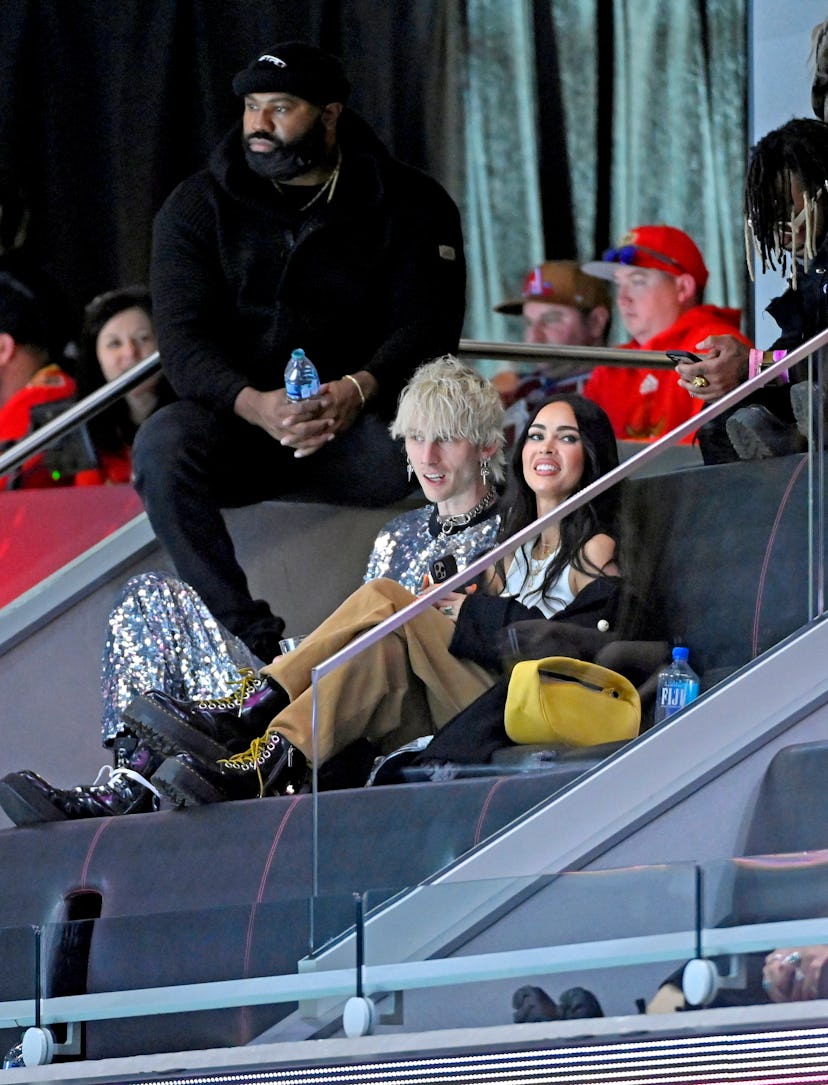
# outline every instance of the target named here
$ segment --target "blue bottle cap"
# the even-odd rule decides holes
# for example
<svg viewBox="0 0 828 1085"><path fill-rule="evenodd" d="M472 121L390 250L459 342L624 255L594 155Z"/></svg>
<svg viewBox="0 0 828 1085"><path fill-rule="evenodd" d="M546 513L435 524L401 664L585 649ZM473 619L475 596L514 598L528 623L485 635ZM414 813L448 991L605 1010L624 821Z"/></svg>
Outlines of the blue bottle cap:
<svg viewBox="0 0 828 1085"><path fill-rule="evenodd" d="M291 358L295 359L300 358L305 356L305 352L302 348L298 348L293 350L291 354Z"/></svg>
<svg viewBox="0 0 828 1085"><path fill-rule="evenodd" d="M672 657L674 661L687 661L689 657L689 649L686 647L677 646L672 649Z"/></svg>

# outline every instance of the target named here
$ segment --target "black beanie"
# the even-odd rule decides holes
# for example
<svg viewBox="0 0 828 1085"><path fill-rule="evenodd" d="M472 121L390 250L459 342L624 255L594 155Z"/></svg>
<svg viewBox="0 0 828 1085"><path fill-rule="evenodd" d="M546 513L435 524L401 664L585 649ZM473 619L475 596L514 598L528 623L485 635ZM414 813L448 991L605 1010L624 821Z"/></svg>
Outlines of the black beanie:
<svg viewBox="0 0 828 1085"><path fill-rule="evenodd" d="M320 106L335 102L346 103L350 89L350 84L339 59L313 46L300 42L284 42L276 45L269 51L260 55L233 78L233 90L238 95L281 91Z"/></svg>
<svg viewBox="0 0 828 1085"><path fill-rule="evenodd" d="M50 343L48 323L41 303L30 288L8 272L0 270L0 332L8 334L19 344L40 349L49 349Z"/></svg>

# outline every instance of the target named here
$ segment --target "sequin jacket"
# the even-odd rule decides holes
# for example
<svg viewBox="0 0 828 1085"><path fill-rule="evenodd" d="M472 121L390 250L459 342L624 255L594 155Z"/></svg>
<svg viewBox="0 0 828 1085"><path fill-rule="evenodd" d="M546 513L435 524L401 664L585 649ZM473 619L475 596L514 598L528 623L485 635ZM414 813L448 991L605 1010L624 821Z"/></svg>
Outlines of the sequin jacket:
<svg viewBox="0 0 828 1085"><path fill-rule="evenodd" d="M429 505L400 515L386 524L377 537L368 563L364 581L385 577L396 580L414 594L422 590L424 578L432 561L451 553L456 558L458 569L464 568L473 559L494 545L500 520L495 507L489 508L472 524L447 536L442 535L434 507Z"/></svg>

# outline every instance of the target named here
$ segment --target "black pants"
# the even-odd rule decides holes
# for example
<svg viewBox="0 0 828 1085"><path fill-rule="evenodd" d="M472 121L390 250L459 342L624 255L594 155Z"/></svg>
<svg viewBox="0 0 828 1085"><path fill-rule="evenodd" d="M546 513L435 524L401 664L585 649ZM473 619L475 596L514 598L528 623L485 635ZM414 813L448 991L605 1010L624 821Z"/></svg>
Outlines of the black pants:
<svg viewBox="0 0 828 1085"><path fill-rule="evenodd" d="M192 401L180 401L162 408L142 425L133 448L135 484L159 541L168 551L179 576L198 590L212 614L256 651L255 645L279 635L284 627L265 600L253 600L220 509L243 506L289 494L304 500L376 507L401 499L409 490L402 451L388 433L387 424L372 414L361 415L350 430L307 458L294 459L292 449L283 447L262 430L232 415L220 414Z"/></svg>

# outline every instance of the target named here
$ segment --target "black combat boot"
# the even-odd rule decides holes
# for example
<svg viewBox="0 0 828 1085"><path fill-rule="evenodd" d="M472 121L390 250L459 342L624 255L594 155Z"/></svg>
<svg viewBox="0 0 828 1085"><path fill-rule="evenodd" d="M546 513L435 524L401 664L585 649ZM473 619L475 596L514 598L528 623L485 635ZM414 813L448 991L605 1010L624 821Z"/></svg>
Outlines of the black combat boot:
<svg viewBox="0 0 828 1085"><path fill-rule="evenodd" d="M271 727L258 737L241 753L211 762L201 758L191 750L167 759L156 772L153 782L174 804L188 806L259 797L294 794L306 789L308 774L307 762L301 752Z"/></svg>
<svg viewBox="0 0 828 1085"><path fill-rule="evenodd" d="M9 774L0 781L0 806L12 822L18 826L93 817L149 812L158 808L160 794L149 778L162 760L132 734L123 734L116 737L114 745L115 767L103 766L94 784L77 786L66 790L54 787L37 774L26 770Z"/></svg>
<svg viewBox="0 0 828 1085"><path fill-rule="evenodd" d="M132 700L123 713L127 726L149 746L164 756L173 757L180 752L189 752L206 763L212 764L246 748L252 740L262 734L272 720L288 703L287 693L277 685L245 668L241 671L236 694L225 698L187 701L175 698L155 689Z"/></svg>

